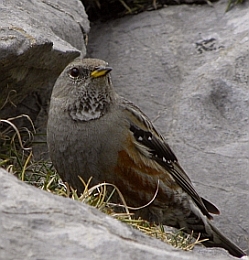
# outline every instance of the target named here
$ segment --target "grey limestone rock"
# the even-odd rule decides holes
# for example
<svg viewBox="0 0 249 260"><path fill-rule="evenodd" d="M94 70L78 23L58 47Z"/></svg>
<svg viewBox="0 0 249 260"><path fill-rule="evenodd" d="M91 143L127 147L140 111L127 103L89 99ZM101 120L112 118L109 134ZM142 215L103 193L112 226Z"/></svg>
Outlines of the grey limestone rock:
<svg viewBox="0 0 249 260"><path fill-rule="evenodd" d="M182 166L188 173L200 195L215 203L221 211L221 215L214 218L214 222L224 233L245 250L249 247L249 140L249 121L248 117L249 105L249 36L248 32L249 24L249 2L237 6L225 14L227 1L220 1L210 6L189 6L185 5L168 7L157 11L147 12L92 26L88 51L89 56L104 59L113 67L112 76L117 92L136 103L154 122L175 152Z"/></svg>
<svg viewBox="0 0 249 260"><path fill-rule="evenodd" d="M84 38L88 32L89 28L89 23L81 2L77 0L69 1L57 1L41 0L33 1L25 0L21 1L9 0L0 1L0 8L1 12L0 21L0 89L1 93L0 100L0 117L5 118L18 115L24 113L28 114L34 121L43 108L46 109L52 87L56 79L65 66L82 52L83 56L85 53L85 42Z"/></svg>
<svg viewBox="0 0 249 260"><path fill-rule="evenodd" d="M220 249L211 250L200 247L196 252L185 252L174 248L156 239L153 239L89 206L82 203L51 194L28 185L18 180L0 167L0 197L1 201L0 208L0 243L1 247L0 254L0 258L5 260L22 259L112 259L159 259L192 260L199 260L211 258L215 260L224 260L234 259L227 254L224 250Z"/></svg>

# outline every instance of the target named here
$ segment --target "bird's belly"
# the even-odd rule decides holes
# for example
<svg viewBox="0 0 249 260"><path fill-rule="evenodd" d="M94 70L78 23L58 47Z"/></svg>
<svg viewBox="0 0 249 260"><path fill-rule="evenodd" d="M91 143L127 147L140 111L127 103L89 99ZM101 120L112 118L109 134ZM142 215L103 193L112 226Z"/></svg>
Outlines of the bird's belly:
<svg viewBox="0 0 249 260"><path fill-rule="evenodd" d="M74 188L81 192L84 190L84 186L78 176L79 176L86 182L88 182L89 178L92 178L91 185L93 185L104 182L109 182L113 180L113 169L117 161L117 151L121 149L119 146L122 140L122 130L118 131L119 126L115 129L110 128L107 118L100 126L96 121L84 123L84 122L71 121L71 125L67 129L67 123L60 122L58 125L63 126L59 129L55 129L49 133L50 154L55 167L63 180L69 183ZM115 130L115 134L111 133ZM60 120L63 121L62 117Z"/></svg>

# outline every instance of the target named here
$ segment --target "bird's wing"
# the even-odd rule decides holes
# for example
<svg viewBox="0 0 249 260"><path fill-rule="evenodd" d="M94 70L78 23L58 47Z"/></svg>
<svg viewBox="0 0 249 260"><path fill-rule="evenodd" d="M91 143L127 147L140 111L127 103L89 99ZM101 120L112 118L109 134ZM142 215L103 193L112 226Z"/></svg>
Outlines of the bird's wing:
<svg viewBox="0 0 249 260"><path fill-rule="evenodd" d="M141 110L132 103L124 99L121 99L122 101L120 105L126 114L128 120L130 124L130 129L136 141L140 146L144 146L149 152L149 158L155 161L165 169L173 178L178 185L193 199L204 215L206 215L210 220L213 217L208 213L219 214L217 207L210 202L200 197L194 188L192 182L188 176L179 164L177 159L175 155L169 146L165 141L163 137L158 133L151 122L147 117Z"/></svg>

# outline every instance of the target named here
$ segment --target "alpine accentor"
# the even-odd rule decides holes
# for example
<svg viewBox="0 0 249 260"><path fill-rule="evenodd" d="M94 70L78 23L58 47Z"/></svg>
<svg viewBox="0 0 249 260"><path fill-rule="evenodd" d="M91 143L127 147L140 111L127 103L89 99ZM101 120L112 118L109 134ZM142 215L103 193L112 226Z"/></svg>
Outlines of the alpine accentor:
<svg viewBox="0 0 249 260"><path fill-rule="evenodd" d="M66 67L56 82L52 93L47 130L47 138L51 159L61 178L81 193L84 188L82 182L78 177L79 175L86 181L93 176L92 185L103 182L115 184L122 193L128 206L135 207L141 207L151 201L147 206L134 213L152 222L159 223L178 228L182 228L187 233L193 232L196 237L201 234L200 239L209 239L203 245L226 248L233 256L240 257L246 255L243 251L227 238L210 223L212 217L210 213L219 214L219 210L213 204L199 196L193 186L191 181L179 164L176 156L145 114L134 104L115 93L109 72L112 70L105 61L94 59L86 59L73 62ZM156 198L152 199L156 192Z"/></svg>

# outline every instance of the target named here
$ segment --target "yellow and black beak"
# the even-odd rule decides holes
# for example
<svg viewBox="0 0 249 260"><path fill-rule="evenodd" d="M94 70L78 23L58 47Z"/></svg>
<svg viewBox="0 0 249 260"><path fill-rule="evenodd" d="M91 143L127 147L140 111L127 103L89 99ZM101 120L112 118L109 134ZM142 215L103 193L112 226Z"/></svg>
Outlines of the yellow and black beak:
<svg viewBox="0 0 249 260"><path fill-rule="evenodd" d="M96 78L107 75L112 69L113 68L109 67L99 66L101 67L97 67L94 71L91 72L91 77Z"/></svg>

